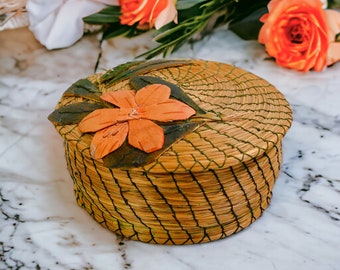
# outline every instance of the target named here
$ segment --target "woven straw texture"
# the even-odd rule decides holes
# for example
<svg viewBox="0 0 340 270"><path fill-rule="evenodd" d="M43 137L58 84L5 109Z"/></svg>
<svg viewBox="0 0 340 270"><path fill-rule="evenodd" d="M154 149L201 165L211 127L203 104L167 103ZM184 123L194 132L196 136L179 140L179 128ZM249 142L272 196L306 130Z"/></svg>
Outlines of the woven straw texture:
<svg viewBox="0 0 340 270"><path fill-rule="evenodd" d="M274 87L264 80L248 72L230 65L208 61L188 60L188 65L149 69L147 74L174 83L180 87L205 111L214 116L191 133L175 143L153 162L142 167L126 169L110 169L104 166L102 161L92 159L89 150L92 134L81 134L76 125L55 126L64 139L68 168L74 183L74 190L78 204L103 226L128 238L149 243L176 245L201 243L225 238L247 227L263 214L270 201L275 180L278 176L282 157L281 140L291 125L292 115L290 107L283 95ZM129 80L125 79L109 86L101 83L100 88L102 92L130 89ZM84 99L64 96L57 107L82 101ZM94 75L88 78L94 82L98 80L99 75Z"/></svg>

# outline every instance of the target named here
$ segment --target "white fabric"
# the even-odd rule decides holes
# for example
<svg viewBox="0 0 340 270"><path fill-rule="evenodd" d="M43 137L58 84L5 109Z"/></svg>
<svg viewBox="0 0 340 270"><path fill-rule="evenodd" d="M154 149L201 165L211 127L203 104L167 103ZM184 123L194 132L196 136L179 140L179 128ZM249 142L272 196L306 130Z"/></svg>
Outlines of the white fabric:
<svg viewBox="0 0 340 270"><path fill-rule="evenodd" d="M30 29L40 43L44 45L48 49L55 49L67 47L73 44L82 37L84 29L84 24L81 18L97 12L106 6L101 3L89 0L27 0L26 7L29 15L30 25ZM102 0L102 2L110 2L115 5L116 1Z"/></svg>

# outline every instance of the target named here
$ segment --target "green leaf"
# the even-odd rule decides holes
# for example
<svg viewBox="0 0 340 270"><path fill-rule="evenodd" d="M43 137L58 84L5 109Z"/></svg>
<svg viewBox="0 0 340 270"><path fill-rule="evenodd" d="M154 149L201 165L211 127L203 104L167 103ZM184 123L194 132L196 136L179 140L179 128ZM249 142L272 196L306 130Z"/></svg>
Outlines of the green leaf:
<svg viewBox="0 0 340 270"><path fill-rule="evenodd" d="M255 40L258 38L258 34L263 24L260 20L261 16L267 12L269 12L268 11L266 7L262 7L245 17L240 20L236 21L230 23L229 28L232 31L242 38L246 40Z"/></svg>
<svg viewBox="0 0 340 270"><path fill-rule="evenodd" d="M335 37L335 42L340 42L340 33L337 33Z"/></svg>
<svg viewBox="0 0 340 270"><path fill-rule="evenodd" d="M119 17L115 17L108 14L94 14L87 17L83 18L83 20L85 23L92 24L99 24L99 25L108 23L112 23L119 22Z"/></svg>
<svg viewBox="0 0 340 270"><path fill-rule="evenodd" d="M87 79L80 79L69 87L64 93L63 95L66 96L70 96L81 97L89 99L98 102L103 103L103 102L100 98L101 93L96 85L95 85L90 81Z"/></svg>
<svg viewBox="0 0 340 270"><path fill-rule="evenodd" d="M95 110L100 109L105 107L105 105L97 103L81 102L64 106L57 109L51 113L48 117L49 121L56 125L66 125L79 123L84 117Z"/></svg>
<svg viewBox="0 0 340 270"><path fill-rule="evenodd" d="M192 8L194 6L198 4L206 2L208 0L178 0L177 4L176 5L177 10L180 10Z"/></svg>
<svg viewBox="0 0 340 270"><path fill-rule="evenodd" d="M103 24L119 22L120 21L119 16L121 15L120 8L119 6L110 6L94 14L87 16L83 18L83 21L89 24Z"/></svg>
<svg viewBox="0 0 340 270"><path fill-rule="evenodd" d="M268 0L256 0L258 1L250 0L238 0L235 6L235 11L233 14L232 21L237 21L241 20L245 18L254 12L267 6L270 1Z"/></svg>
<svg viewBox="0 0 340 270"><path fill-rule="evenodd" d="M105 83L109 85L122 80L131 78L132 76L141 75L149 72L153 70L156 70L171 67L181 66L186 65L190 65L189 61L181 60L155 60L151 61L142 61L130 62L126 63L106 72L100 79L101 83Z"/></svg>
<svg viewBox="0 0 340 270"><path fill-rule="evenodd" d="M103 35L102 39L108 39L113 38L119 36L133 37L145 32L147 30L141 30L137 28L137 23L131 26L125 25L120 24L120 19L121 11L119 6L110 6L96 13L83 18L83 21L89 24L104 25L103 30Z"/></svg>
<svg viewBox="0 0 340 270"><path fill-rule="evenodd" d="M163 148L157 151L150 153L146 153L142 151L131 146L126 142L118 149L110 154L103 158L104 166L111 168L116 168L127 169L133 167L138 167L146 165L154 161L169 147L175 142L179 140L185 136L185 135L190 133L203 123L195 122L196 123L188 122L172 124L170 125L162 125L163 130L164 128L165 140Z"/></svg>
<svg viewBox="0 0 340 270"><path fill-rule="evenodd" d="M185 103L189 106L193 108L198 114L205 114L206 112L197 105L180 87L170 82L164 80L160 78L151 76L136 76L130 79L130 84L137 90L138 90L150 84L160 84L167 85L171 90L171 96L178 100L179 100Z"/></svg>
<svg viewBox="0 0 340 270"><path fill-rule="evenodd" d="M119 36L124 36L129 38L132 37L139 35L147 31L138 29L136 25L130 26L126 25L122 25L118 22L114 22L116 23L111 23L105 26L104 28L103 37L102 37L104 40L112 38Z"/></svg>
<svg viewBox="0 0 340 270"><path fill-rule="evenodd" d="M184 38L184 35L189 37L194 30L191 29L191 23L189 22L183 22L183 23L179 25L162 32L155 37L154 36L154 41L158 42L159 43L164 43L173 42Z"/></svg>

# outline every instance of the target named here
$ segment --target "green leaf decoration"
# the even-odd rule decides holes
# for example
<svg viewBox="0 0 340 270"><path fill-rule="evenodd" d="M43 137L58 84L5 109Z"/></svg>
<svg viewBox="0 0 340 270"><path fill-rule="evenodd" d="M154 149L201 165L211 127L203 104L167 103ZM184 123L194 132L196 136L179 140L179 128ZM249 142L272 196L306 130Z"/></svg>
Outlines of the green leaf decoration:
<svg viewBox="0 0 340 270"><path fill-rule="evenodd" d="M111 168L116 168L127 169L133 167L137 167L146 165L154 161L169 147L175 142L179 140L185 136L185 135L190 133L203 123L195 122L196 123L188 122L172 124L170 125L160 125L164 130L165 136L165 140L163 148L157 151L150 153L146 153L142 151L131 146L126 142L118 149L110 154L103 158L104 166Z"/></svg>
<svg viewBox="0 0 340 270"><path fill-rule="evenodd" d="M123 64L117 66L109 70L101 76L100 81L102 83L107 83L107 82L119 77L124 76L124 74L128 72L129 69L141 63L144 63L144 61L134 61L130 62L127 62Z"/></svg>
<svg viewBox="0 0 340 270"><path fill-rule="evenodd" d="M130 62L126 63L106 72L100 79L100 83L105 83L109 85L132 77L137 75L141 75L149 72L155 70L162 69L170 67L182 66L191 64L190 62L183 60L154 60L150 61L142 61Z"/></svg>
<svg viewBox="0 0 340 270"><path fill-rule="evenodd" d="M167 85L171 90L171 95L172 97L185 103L196 111L197 114L205 114L206 112L195 103L180 87L174 84L157 77L149 76L136 76L130 79L130 84L137 90L138 90L150 84L160 84Z"/></svg>
<svg viewBox="0 0 340 270"><path fill-rule="evenodd" d="M80 102L81 103L76 103L64 106L57 109L51 113L48 117L48 118L53 124L58 125L66 125L79 123L84 117L95 110L107 107L103 104L98 103Z"/></svg>
<svg viewBox="0 0 340 270"><path fill-rule="evenodd" d="M91 82L87 79L80 79L69 87L64 93L64 96L73 96L86 98L97 102L103 103L103 100L100 99L101 92L99 91L98 87Z"/></svg>

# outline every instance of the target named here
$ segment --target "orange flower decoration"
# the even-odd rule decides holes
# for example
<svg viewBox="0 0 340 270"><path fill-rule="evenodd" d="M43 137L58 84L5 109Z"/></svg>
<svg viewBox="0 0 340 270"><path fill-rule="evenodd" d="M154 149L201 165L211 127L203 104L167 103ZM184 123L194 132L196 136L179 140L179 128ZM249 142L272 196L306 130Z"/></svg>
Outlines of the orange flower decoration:
<svg viewBox="0 0 340 270"><path fill-rule="evenodd" d="M302 71L306 71L313 69L320 72L327 65L328 37L328 33L326 20L322 5L320 0L271 0L268 5L269 13L262 16L260 20L264 23L259 34L259 42L265 45L268 54L276 59L277 64L289 68Z"/></svg>
<svg viewBox="0 0 340 270"><path fill-rule="evenodd" d="M167 24L173 21L177 23L177 19L176 0L119 0L119 4L121 8L120 24L122 24L131 26L138 22L138 27L142 29L148 29L154 27L158 29Z"/></svg>
<svg viewBox="0 0 340 270"><path fill-rule="evenodd" d="M79 123L78 127L81 132L96 132L92 140L90 149L92 155L95 159L99 159L114 151L120 147L128 136L128 143L134 147L148 153L161 149L164 143L164 133L163 129L151 120L163 122L168 122L176 120L184 120L195 114L195 110L183 103L174 99L170 99L171 90L168 86L159 84L151 84L141 89L136 93L130 90L122 90L103 94L101 98L106 101L119 107L120 108L108 108L96 110L89 114Z"/></svg>

